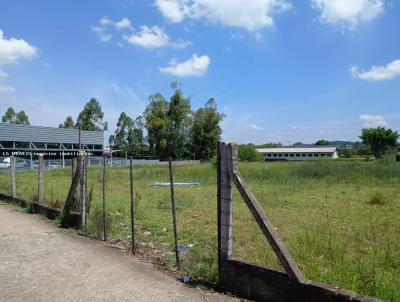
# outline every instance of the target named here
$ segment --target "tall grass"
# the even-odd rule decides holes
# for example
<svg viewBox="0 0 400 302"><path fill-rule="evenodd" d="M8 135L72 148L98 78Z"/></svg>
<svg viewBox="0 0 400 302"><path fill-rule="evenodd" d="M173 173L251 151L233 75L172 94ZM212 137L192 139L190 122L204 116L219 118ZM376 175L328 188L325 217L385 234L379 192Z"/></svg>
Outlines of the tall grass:
<svg viewBox="0 0 400 302"><path fill-rule="evenodd" d="M400 219L400 164L395 162L331 161L316 161L295 163L239 163L239 169L307 278L321 281L392 301L400 301ZM216 170L214 166L207 164L174 167L174 181L200 181L201 187L176 187L176 197L178 221L179 243L189 247L189 252L181 255L182 263L181 274L191 276L193 280L213 286L217 285L217 235ZM155 181L169 181L167 165L153 166L135 166L134 171L138 250L161 266L169 268L174 265L172 225L169 188L152 186ZM277 270L283 270L237 191L233 190L233 197L233 250L234 256ZM107 172L107 217L108 233L112 240L128 244L130 240L129 191L129 170L125 168L109 168ZM71 180L70 169L45 171L45 202L53 206L63 204ZM89 167L89 188L93 193L89 222L86 231L92 235L102 237L101 213L101 191L102 176L100 167ZM19 195L28 198L33 198L37 193L37 179L35 173L20 173L17 178ZM0 188L6 190L10 175L0 174Z"/></svg>

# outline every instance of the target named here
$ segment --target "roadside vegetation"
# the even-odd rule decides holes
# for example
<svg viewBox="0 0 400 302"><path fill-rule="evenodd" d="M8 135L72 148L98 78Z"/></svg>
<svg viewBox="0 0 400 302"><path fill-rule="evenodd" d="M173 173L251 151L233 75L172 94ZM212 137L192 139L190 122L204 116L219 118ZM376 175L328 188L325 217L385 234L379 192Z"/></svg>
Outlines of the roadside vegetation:
<svg viewBox="0 0 400 302"><path fill-rule="evenodd" d="M239 164L240 171L262 205L296 261L307 278L324 282L390 301L400 301L400 214L400 164L388 159L375 161L315 161L295 163L243 162ZM180 276L189 276L191 281L217 287L217 266L216 167L210 164L174 166L174 181L197 181L201 183L201 187L176 187L176 196L179 239L182 263ZM136 208L136 230L138 251L158 265L172 270L174 263L172 225L169 187L153 187L154 181L168 181L168 169L166 165L136 166L134 172ZM234 256L277 270L282 270L238 193L234 190L234 245ZM125 168L107 168L107 230L110 240L123 244L130 244L129 188L129 170ZM85 232L92 236L102 238L101 184L102 172L100 167L89 167L90 219ZM45 201L50 206L63 207L71 179L71 169L47 170L44 177ZM37 193L37 178L34 172L17 173L18 195L34 201ZM0 191L9 192L9 174L0 173Z"/></svg>

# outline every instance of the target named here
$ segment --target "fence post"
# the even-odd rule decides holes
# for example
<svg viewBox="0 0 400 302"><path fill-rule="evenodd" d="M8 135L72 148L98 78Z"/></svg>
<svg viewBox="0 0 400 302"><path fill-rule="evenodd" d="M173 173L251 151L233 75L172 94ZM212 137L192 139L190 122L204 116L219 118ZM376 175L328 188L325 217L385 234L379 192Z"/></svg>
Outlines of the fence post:
<svg viewBox="0 0 400 302"><path fill-rule="evenodd" d="M72 170L71 178L72 180L74 176L76 171L77 165L77 158L73 158L72 160L71 169Z"/></svg>
<svg viewBox="0 0 400 302"><path fill-rule="evenodd" d="M81 227L84 227L86 223L86 181L85 172L86 174L85 168L86 164L85 163L85 157L83 153L82 152L79 156L81 157L80 164L77 168L80 169L80 176L81 174L80 181L80 201L79 205L81 217Z"/></svg>
<svg viewBox="0 0 400 302"><path fill-rule="evenodd" d="M177 228L176 215L176 211L174 193L173 173L172 172L172 159L170 155L169 158L169 169L170 183L171 197L173 225L174 236L175 248L176 263L179 268L180 264L178 246L178 239Z"/></svg>
<svg viewBox="0 0 400 302"><path fill-rule="evenodd" d="M231 177L228 171L229 163L228 145L223 142L218 142L218 158L217 181L218 187L217 191L218 205L218 258L219 278L222 283L224 280L224 274L225 264L229 259L232 253L232 182Z"/></svg>
<svg viewBox="0 0 400 302"><path fill-rule="evenodd" d="M43 154L39 154L38 159L38 203L41 204L43 203L43 156L44 158Z"/></svg>
<svg viewBox="0 0 400 302"><path fill-rule="evenodd" d="M131 253L134 254L135 252L135 240L134 219L134 193L133 174L133 161L131 156L130 161L130 192L131 200L130 198L131 204L130 204L131 224Z"/></svg>
<svg viewBox="0 0 400 302"><path fill-rule="evenodd" d="M106 224L106 202L105 198L106 180L106 158L107 157L103 156L103 166L102 185L102 198L103 214L103 218L102 216L103 222L103 237L104 241L107 241Z"/></svg>
<svg viewBox="0 0 400 302"><path fill-rule="evenodd" d="M16 190L16 158L13 156L11 156L10 159L11 184L11 194L13 198L17 197Z"/></svg>

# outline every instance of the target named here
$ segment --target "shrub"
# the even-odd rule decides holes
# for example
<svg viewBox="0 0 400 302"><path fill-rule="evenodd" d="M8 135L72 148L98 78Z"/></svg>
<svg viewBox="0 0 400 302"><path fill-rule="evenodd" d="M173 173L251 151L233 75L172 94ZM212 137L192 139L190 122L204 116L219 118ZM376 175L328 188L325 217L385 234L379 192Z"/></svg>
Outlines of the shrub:
<svg viewBox="0 0 400 302"><path fill-rule="evenodd" d="M372 205L383 205L385 202L385 197L383 193L384 192L378 191L374 191L376 192L373 192L370 198L369 203Z"/></svg>

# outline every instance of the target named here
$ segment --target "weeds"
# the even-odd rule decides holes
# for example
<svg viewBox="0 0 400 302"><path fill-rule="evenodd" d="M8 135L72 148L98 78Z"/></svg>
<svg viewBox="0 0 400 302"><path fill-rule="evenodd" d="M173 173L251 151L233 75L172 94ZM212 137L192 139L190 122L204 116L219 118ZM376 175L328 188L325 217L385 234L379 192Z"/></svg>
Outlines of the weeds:
<svg viewBox="0 0 400 302"><path fill-rule="evenodd" d="M239 169L298 264L307 278L328 283L369 295L374 295L389 301L400 301L400 286L398 277L400 273L400 201L398 197L400 192L400 163L381 161L320 161L293 163L239 163ZM181 255L182 260L181 275L190 276L193 283L217 286L217 239L216 168L211 164L175 166L174 171L175 182L198 181L202 186L195 188L176 187L176 195L179 243L193 246L189 252ZM169 269L174 263L169 188L158 188L151 185L156 181L169 181L167 165L151 166L134 166L136 235L138 249L162 266ZM237 191L233 191L233 256L277 270L282 269ZM107 168L107 180L106 201L108 234L111 239L128 245L130 241L130 213L129 168ZM100 167L89 167L88 177L91 199L89 223L85 231L98 238L102 238L102 180ZM50 194L53 200L65 201L71 179L70 169L46 171L44 176L45 202L49 203ZM29 198L37 193L37 178L35 173L19 173L17 177L18 193L21 197ZM8 190L9 174L0 174L0 185Z"/></svg>

